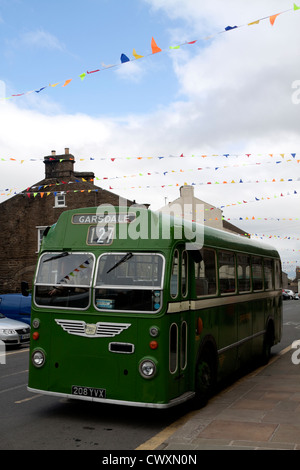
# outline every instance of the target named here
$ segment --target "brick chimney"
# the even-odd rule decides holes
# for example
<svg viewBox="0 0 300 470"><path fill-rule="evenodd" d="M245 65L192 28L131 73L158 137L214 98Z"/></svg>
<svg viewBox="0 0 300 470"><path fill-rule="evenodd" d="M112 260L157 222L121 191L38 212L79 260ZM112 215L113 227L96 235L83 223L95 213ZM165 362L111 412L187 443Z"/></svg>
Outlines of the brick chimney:
<svg viewBox="0 0 300 470"><path fill-rule="evenodd" d="M65 148L65 153L61 155L56 155L56 151L52 150L50 156L44 156L45 170L45 179L52 178L69 178L74 176L73 166L75 162L75 159L73 155L69 153L69 148Z"/></svg>

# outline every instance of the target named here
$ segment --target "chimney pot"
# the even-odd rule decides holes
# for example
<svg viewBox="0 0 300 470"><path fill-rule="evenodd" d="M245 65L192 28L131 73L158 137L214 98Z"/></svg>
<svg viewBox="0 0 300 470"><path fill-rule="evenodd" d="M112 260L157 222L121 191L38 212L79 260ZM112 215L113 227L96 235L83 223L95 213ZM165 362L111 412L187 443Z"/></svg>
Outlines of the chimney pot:
<svg viewBox="0 0 300 470"><path fill-rule="evenodd" d="M56 151L54 150L51 151L52 156L55 156L56 155Z"/></svg>
<svg viewBox="0 0 300 470"><path fill-rule="evenodd" d="M69 148L65 148L65 154L69 154Z"/></svg>

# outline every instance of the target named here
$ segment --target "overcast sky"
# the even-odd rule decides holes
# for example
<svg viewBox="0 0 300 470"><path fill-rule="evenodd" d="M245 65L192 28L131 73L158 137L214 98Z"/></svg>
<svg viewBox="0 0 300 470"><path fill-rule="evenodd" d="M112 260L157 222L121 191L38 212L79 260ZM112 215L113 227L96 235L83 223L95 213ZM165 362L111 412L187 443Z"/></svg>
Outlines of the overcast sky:
<svg viewBox="0 0 300 470"><path fill-rule="evenodd" d="M0 202L44 178L43 157L54 150L61 155L67 146L76 159L75 171L95 171L97 185L141 203L149 203L154 210L178 197L180 185L193 183L196 197L223 209L224 217L255 236L262 237L280 250L285 270L294 275L296 264L300 265L300 227L299 212L300 142L299 127L300 105L300 10L294 10L294 3L286 0L253 0L249 2L238 0L128 0L101 0L41 2L37 0L0 0L0 96L0 119ZM153 54L151 44L152 36L161 52ZM271 26L270 16L281 13ZM129 61L121 64L121 54L125 54ZM135 61L133 50L143 57ZM227 26L239 27L225 32Z"/></svg>

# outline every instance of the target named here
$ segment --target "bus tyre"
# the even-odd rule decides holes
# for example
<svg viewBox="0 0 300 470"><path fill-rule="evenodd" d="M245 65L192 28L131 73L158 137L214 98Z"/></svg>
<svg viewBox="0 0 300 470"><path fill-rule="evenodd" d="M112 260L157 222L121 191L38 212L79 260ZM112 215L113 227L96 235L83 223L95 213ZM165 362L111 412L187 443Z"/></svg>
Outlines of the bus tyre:
<svg viewBox="0 0 300 470"><path fill-rule="evenodd" d="M265 365L269 362L271 355L271 349L274 344L274 335L273 331L271 327L268 327L267 331L266 331L263 344L262 359L262 364Z"/></svg>
<svg viewBox="0 0 300 470"><path fill-rule="evenodd" d="M196 368L196 377L195 382L196 402L197 406L204 407L207 403L207 402L212 395L215 387L216 377L214 362L211 355L209 351L204 351L200 356Z"/></svg>

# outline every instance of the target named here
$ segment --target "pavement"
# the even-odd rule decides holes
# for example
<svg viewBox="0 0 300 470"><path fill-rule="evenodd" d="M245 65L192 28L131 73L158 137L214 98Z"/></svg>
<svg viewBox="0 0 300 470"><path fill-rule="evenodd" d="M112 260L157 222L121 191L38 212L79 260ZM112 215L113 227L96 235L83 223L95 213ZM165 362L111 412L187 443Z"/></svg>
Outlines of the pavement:
<svg viewBox="0 0 300 470"><path fill-rule="evenodd" d="M300 450L300 364L293 363L292 358L300 359L300 351L289 347L273 357L267 365L252 371L215 395L205 407L190 412L135 450L185 451L215 450Z"/></svg>

